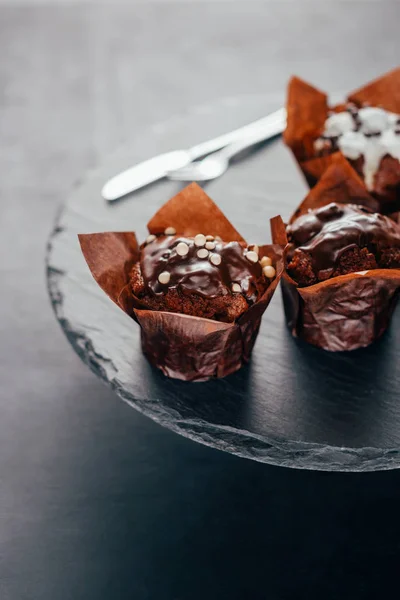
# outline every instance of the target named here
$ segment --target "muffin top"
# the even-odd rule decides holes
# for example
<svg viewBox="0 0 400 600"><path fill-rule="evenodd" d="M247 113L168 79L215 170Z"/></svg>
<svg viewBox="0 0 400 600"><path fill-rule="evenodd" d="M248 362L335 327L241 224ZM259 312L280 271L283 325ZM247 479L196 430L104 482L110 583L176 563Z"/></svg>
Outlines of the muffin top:
<svg viewBox="0 0 400 600"><path fill-rule="evenodd" d="M150 235L141 249L140 262L135 265L131 274L131 282L133 293L151 309L179 312L225 321L232 321L260 298L275 275L275 270L269 257L259 258L257 246L247 246L236 241L224 242L218 237L200 234L191 237L173 235Z"/></svg>
<svg viewBox="0 0 400 600"><path fill-rule="evenodd" d="M200 234L193 238L177 236L159 236L142 248L140 264L145 284L154 294L164 293L170 288L177 288L183 292L190 293L194 292L206 297L213 297L231 292L234 284L240 285L240 290L249 302L256 302L259 290L257 283L262 275L262 268L258 259L258 254L236 242L225 243L218 239L207 240L204 235Z"/></svg>
<svg viewBox="0 0 400 600"><path fill-rule="evenodd" d="M378 107L365 106L360 108L348 102L346 110L332 113L326 120L323 133L315 142L314 146L317 154L323 155L339 150L351 161L361 161L360 170L368 190L373 191L375 187L375 176L384 157L390 157L400 162L400 115L395 114Z"/></svg>
<svg viewBox="0 0 400 600"><path fill-rule="evenodd" d="M398 268L400 264L400 226L389 218L360 206L332 203L315 210L311 210L294 221L287 229L289 244L287 255L287 268L292 277L301 285L309 285L338 275L377 268Z"/></svg>

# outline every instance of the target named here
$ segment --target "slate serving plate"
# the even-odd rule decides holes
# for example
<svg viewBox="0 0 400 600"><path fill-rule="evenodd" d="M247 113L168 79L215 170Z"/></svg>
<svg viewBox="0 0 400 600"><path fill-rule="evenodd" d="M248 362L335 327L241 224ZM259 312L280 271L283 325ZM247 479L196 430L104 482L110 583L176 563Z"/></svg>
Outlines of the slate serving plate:
<svg viewBox="0 0 400 600"><path fill-rule="evenodd" d="M232 98L198 108L135 136L75 187L65 204L49 240L47 258L48 289L55 313L68 339L83 361L125 401L162 425L194 440L248 459L289 467L337 471L372 471L400 467L400 311L395 314L390 330L381 340L369 348L349 353L328 353L294 340L286 329L279 288L265 315L251 364L224 380L192 384L168 379L151 367L141 353L138 326L109 300L93 280L79 249L77 234L109 230L135 230L141 240L146 234L145 225L157 208L180 189L180 184L163 181L148 187L117 203L107 205L100 196L101 186L109 177L135 163L162 152L192 145L261 117L282 105L283 97L270 95ZM221 178L204 187L246 239L255 243L269 242L268 218L279 213L286 219L305 194L304 182L283 142L278 140L264 146L239 161Z"/></svg>

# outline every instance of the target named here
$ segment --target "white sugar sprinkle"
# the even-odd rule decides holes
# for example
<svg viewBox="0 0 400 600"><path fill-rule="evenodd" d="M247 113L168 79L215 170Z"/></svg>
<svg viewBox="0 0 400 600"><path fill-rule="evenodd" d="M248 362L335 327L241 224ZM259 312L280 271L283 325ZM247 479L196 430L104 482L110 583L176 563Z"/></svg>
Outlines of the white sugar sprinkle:
<svg viewBox="0 0 400 600"><path fill-rule="evenodd" d="M317 152L319 152L325 149L326 144L326 140L318 138L314 143L314 147Z"/></svg>
<svg viewBox="0 0 400 600"><path fill-rule="evenodd" d="M208 250L212 250L214 249L216 245L215 242L211 241L207 241L205 245L205 246Z"/></svg>
<svg viewBox="0 0 400 600"><path fill-rule="evenodd" d="M160 273L158 277L158 280L160 283L165 285L169 283L170 279L170 273L167 271L163 271L165 272Z"/></svg>
<svg viewBox="0 0 400 600"><path fill-rule="evenodd" d="M240 284L236 283L233 283L232 286L232 292L236 293L240 293L241 292L241 288Z"/></svg>
<svg viewBox="0 0 400 600"><path fill-rule="evenodd" d="M156 236L154 234L150 234L146 239L146 244L148 244L152 242L156 239Z"/></svg>
<svg viewBox="0 0 400 600"><path fill-rule="evenodd" d="M174 227L170 226L171 227L167 227L164 232L165 235L175 235L176 233L176 229Z"/></svg>
<svg viewBox="0 0 400 600"><path fill-rule="evenodd" d="M221 264L221 260L222 260L220 255L216 254L212 254L210 257L210 259L211 263L217 266L220 264Z"/></svg>
<svg viewBox="0 0 400 600"><path fill-rule="evenodd" d="M219 236L215 236L215 238L213 238L217 241L222 242L222 238Z"/></svg>
<svg viewBox="0 0 400 600"><path fill-rule="evenodd" d="M197 253L198 258L203 259L208 257L209 251L204 248L202 248L198 250Z"/></svg>
<svg viewBox="0 0 400 600"><path fill-rule="evenodd" d="M254 251L248 251L245 256L249 261L254 263L258 262L258 254Z"/></svg>
<svg viewBox="0 0 400 600"><path fill-rule="evenodd" d="M206 235L206 239L207 241L215 239L214 238L214 236L210 235Z"/></svg>
<svg viewBox="0 0 400 600"><path fill-rule="evenodd" d="M206 237L202 234L197 234L194 238L194 242L196 246L200 247L205 245L206 241Z"/></svg>
<svg viewBox="0 0 400 600"><path fill-rule="evenodd" d="M261 258L260 263L262 267L269 266L270 266L272 265L272 261L270 257L265 256Z"/></svg>
<svg viewBox="0 0 400 600"><path fill-rule="evenodd" d="M268 265L263 268L263 272L266 277L270 279L271 279L274 277L275 277L276 272L274 267Z"/></svg>
<svg viewBox="0 0 400 600"><path fill-rule="evenodd" d="M184 242L179 242L176 247L176 251L179 256L185 256L188 254L189 250L189 246Z"/></svg>
<svg viewBox="0 0 400 600"><path fill-rule="evenodd" d="M255 252L258 256L259 252L259 248L258 245L254 245L250 246L251 251Z"/></svg>

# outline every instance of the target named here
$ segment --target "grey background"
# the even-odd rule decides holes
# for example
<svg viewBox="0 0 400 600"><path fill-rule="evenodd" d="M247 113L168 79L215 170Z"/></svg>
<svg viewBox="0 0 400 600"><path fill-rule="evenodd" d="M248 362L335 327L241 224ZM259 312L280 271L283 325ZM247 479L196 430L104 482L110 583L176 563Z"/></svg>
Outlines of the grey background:
<svg viewBox="0 0 400 600"><path fill-rule="evenodd" d="M398 28L400 9L399 2L247 2L163 2L106 3L0 2L0 271L2 293L0 303L0 596L3 600L116 598L125 599L269 598L318 597L365 598L378 596L382 583L394 575L399 551L397 506L400 499L398 472L366 475L337 475L288 471L248 462L196 445L158 427L116 399L75 357L54 319L47 298L44 269L45 243L58 209L74 182L101 160L124 139L141 135L148 127L182 112L189 106L247 92L281 92L290 73L296 73L332 90L353 88L397 64L400 46Z"/></svg>

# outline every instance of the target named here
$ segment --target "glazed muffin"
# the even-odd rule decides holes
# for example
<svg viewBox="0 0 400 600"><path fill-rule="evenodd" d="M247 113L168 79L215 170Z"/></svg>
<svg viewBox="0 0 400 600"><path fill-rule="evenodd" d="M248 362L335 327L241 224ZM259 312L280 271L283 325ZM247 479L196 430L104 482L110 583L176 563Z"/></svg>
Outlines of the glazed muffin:
<svg viewBox="0 0 400 600"><path fill-rule="evenodd" d="M384 214L391 214L400 211L400 67L349 94L343 104L330 106L327 94L296 77L292 77L288 86L287 113L287 125L284 135L285 142L291 149L310 187L314 187L330 166L335 163L337 167L337 177L349 165L360 178L366 194L370 195L369 206L376 202L378 211Z"/></svg>
<svg viewBox="0 0 400 600"><path fill-rule="evenodd" d="M224 242L218 236L199 234L193 237L175 235L174 228L167 228L164 235L150 235L141 247L140 260L132 267L130 280L133 293L148 309L178 313L205 318L228 323L236 320L265 293L276 273L270 257L259 258L257 246L249 246L238 241Z"/></svg>
<svg viewBox="0 0 400 600"><path fill-rule="evenodd" d="M333 112L326 120L322 134L315 140L314 145L316 156L321 157L340 151L345 157L363 180L368 191L382 200L382 206L396 208L395 204L399 194L400 184L400 115L385 110L377 107L359 107L349 102L343 111Z"/></svg>
<svg viewBox="0 0 400 600"><path fill-rule="evenodd" d="M327 351L348 351L366 347L381 337L388 328L399 297L400 285L400 225L390 218L360 204L353 204L350 200L363 199L363 183L348 164L343 176L337 177L335 173L336 165L333 164L295 210L287 225L278 217L272 220L272 239L277 244L285 244L284 257L284 270L282 276L282 296L287 324L293 336Z"/></svg>
<svg viewBox="0 0 400 600"><path fill-rule="evenodd" d="M289 244L287 254L287 272L301 286L308 286L340 275L380 268L400 268L400 226L384 215L373 213L368 208L347 204L332 203L318 209L310 211L297 219L286 228Z"/></svg>
<svg viewBox="0 0 400 600"><path fill-rule="evenodd" d="M201 381L228 376L249 362L259 331L263 314L267 309L280 280L283 269L283 246L278 244L249 245L218 207L199 185L192 183L160 207L147 224L149 235L140 246L133 231L80 234L79 239L82 251L93 277L112 301L139 325L142 352L153 366L161 370L166 376L187 381Z"/></svg>

